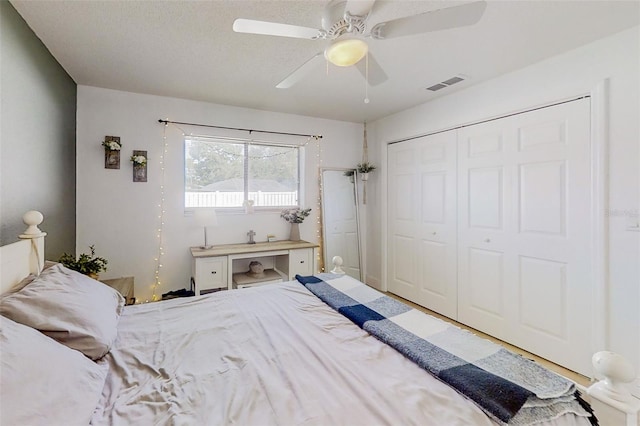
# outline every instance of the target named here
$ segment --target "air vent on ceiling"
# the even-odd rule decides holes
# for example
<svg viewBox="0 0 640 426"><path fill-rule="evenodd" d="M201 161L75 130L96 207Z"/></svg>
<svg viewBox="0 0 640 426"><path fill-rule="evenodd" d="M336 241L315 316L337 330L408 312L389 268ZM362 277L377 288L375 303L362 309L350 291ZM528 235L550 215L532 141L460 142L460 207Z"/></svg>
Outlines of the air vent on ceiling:
<svg viewBox="0 0 640 426"><path fill-rule="evenodd" d="M426 88L428 89L426 90L434 91L434 92L445 88L465 80L467 77L462 75L458 75L436 84Z"/></svg>
<svg viewBox="0 0 640 426"><path fill-rule="evenodd" d="M435 91L448 87L447 85L439 83L427 88L427 90Z"/></svg>

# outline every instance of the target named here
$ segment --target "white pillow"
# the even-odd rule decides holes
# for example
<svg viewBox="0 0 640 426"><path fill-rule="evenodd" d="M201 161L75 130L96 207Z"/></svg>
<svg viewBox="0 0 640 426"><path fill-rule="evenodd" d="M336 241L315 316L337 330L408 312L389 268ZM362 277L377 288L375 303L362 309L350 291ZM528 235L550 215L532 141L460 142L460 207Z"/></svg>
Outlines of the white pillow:
<svg viewBox="0 0 640 426"><path fill-rule="evenodd" d="M117 336L117 326L124 304L124 298L115 290L82 274L58 264L45 270L30 283L19 291L3 297L0 301L0 313L13 320L39 330L58 341L73 349L79 350L92 359L99 359L109 351Z"/></svg>
<svg viewBox="0 0 640 426"><path fill-rule="evenodd" d="M36 277L38 276L32 273L23 279L17 284L15 285L2 295L4 298L6 295L14 293L20 290L33 281ZM43 268L43 270L47 269L58 264L55 262L49 261L45 261Z"/></svg>
<svg viewBox="0 0 640 426"><path fill-rule="evenodd" d="M0 425L88 425L91 417L99 401L108 370L107 363L95 363L79 352L62 345L34 329L0 316L0 384L1 396Z"/></svg>

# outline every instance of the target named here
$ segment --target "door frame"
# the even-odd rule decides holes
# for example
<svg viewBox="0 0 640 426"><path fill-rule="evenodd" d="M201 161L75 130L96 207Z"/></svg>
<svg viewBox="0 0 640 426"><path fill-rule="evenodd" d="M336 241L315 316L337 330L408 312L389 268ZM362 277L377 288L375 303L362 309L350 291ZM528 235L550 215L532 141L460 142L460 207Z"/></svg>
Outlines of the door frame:
<svg viewBox="0 0 640 426"><path fill-rule="evenodd" d="M593 353L609 348L608 327L608 274L609 254L608 245L609 237L606 216L608 205L608 195L609 111L608 107L609 93L609 78L598 82L587 92L574 96L489 117L406 138L381 142L381 163L385 165L381 171L381 205L382 257L380 290L386 292L388 288L387 276L388 266L388 147L392 144L411 140L431 135L531 111L586 97L590 98L590 124L591 156L590 160L591 186L591 210L592 246L591 257L594 270L593 279L590 283L593 311L591 325L591 348Z"/></svg>

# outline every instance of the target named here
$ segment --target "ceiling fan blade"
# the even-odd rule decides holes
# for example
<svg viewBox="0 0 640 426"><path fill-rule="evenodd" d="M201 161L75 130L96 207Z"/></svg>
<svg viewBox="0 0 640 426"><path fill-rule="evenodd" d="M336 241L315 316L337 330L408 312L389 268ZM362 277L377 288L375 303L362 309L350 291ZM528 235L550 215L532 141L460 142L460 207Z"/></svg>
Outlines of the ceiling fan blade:
<svg viewBox="0 0 640 426"><path fill-rule="evenodd" d="M484 13L486 6L486 1L479 1L472 3L446 8L376 24L371 30L371 36L375 39L383 39L399 37L472 25L478 22Z"/></svg>
<svg viewBox="0 0 640 426"><path fill-rule="evenodd" d="M376 0L348 0L345 7L345 13L349 13L350 15L357 16L366 17L370 12Z"/></svg>
<svg viewBox="0 0 640 426"><path fill-rule="evenodd" d="M236 32L243 33L267 35L289 37L307 39L316 39L321 37L321 31L317 29L286 24L246 19L240 19L235 20L233 24L233 30Z"/></svg>
<svg viewBox="0 0 640 426"><path fill-rule="evenodd" d="M320 60L325 58L323 52L320 52L308 60L290 74L276 86L276 88L283 89L287 89L293 86L308 74L321 62Z"/></svg>
<svg viewBox="0 0 640 426"><path fill-rule="evenodd" d="M358 62L356 66L363 76L367 80L368 84L372 86L376 86L386 81L388 77L373 55L370 53L368 53L368 60L366 57ZM368 79L367 76L367 59L368 61Z"/></svg>

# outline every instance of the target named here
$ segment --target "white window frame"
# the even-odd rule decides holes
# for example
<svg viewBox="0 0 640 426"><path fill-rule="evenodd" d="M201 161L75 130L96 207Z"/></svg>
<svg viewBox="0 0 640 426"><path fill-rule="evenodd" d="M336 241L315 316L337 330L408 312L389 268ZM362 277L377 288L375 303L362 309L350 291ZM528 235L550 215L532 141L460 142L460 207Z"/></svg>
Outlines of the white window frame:
<svg viewBox="0 0 640 426"><path fill-rule="evenodd" d="M279 212L286 208L299 207L304 205L305 193L305 146L273 142L258 142L244 139L212 137L206 136L185 136L183 142L183 206L186 212L192 212L198 209L209 209L214 208L217 212L228 213L241 213L245 212L245 206L187 206L186 171L186 145L188 141L203 142L224 143L249 146L252 145L271 146L295 149L298 149L298 165L297 169L298 175L298 204L275 206L254 206L254 212ZM248 150L245 150L243 179L244 181L243 201L248 199L247 181L249 172L248 161Z"/></svg>

